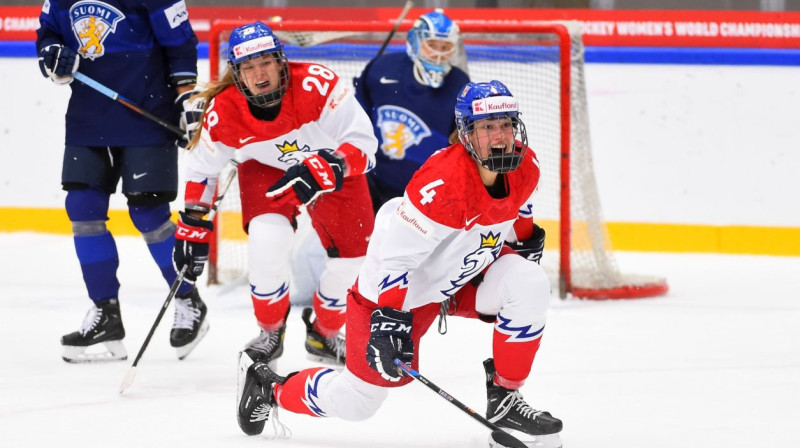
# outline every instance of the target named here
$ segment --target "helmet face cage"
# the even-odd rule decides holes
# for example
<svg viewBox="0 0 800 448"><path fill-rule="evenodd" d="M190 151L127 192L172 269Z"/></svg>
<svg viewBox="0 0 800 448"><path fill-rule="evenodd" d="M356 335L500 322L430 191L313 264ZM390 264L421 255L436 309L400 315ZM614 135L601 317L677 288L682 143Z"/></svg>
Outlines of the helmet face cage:
<svg viewBox="0 0 800 448"><path fill-rule="evenodd" d="M462 89L457 98L455 110L455 118L459 140L476 162L488 170L499 173L504 173L512 171L518 168L528 148L526 127L519 117L518 103L506 86L500 82L495 80L488 82L476 83L470 82ZM513 131L512 141L507 143L505 148L490 148L488 130L475 126L480 120L509 120ZM481 156L480 148L476 148L473 144L470 135L476 140L484 140L486 145L485 156ZM502 132L501 128L491 132Z"/></svg>
<svg viewBox="0 0 800 448"><path fill-rule="evenodd" d="M278 105L286 91L289 79L288 62L284 52L282 43L269 27L261 22L256 22L235 29L231 34L229 40L228 64L233 74L234 82L238 89L247 99L250 103L258 107L264 108ZM264 94L255 94L247 87L246 76L242 76L241 65L244 61L261 58L265 56L275 57L275 61L279 66L279 82L277 87L273 90Z"/></svg>
<svg viewBox="0 0 800 448"><path fill-rule="evenodd" d="M479 149L474 146L470 139L470 135L477 132L476 138L481 138L480 133L485 131L475 128L475 123L481 120L469 121L465 120L458 124L459 139L475 161L488 170L499 173L505 173L516 170L519 166L527 150L527 135L525 126L517 114L513 115L509 113L486 118L486 120L495 120L510 119L513 132L513 138L510 152L507 147L501 150L489 148L486 158L481 157ZM487 137L486 145L490 144Z"/></svg>
<svg viewBox="0 0 800 448"><path fill-rule="evenodd" d="M288 86L289 74L287 60L283 52L278 52L271 55L276 58L276 63L280 65L280 78L279 85L276 89L264 94L255 94L251 92L246 83L246 76L243 76L240 69L241 63L234 65L230 63L233 74L235 84L240 92L245 96L250 103L258 107L265 108L276 106L281 102Z"/></svg>
<svg viewBox="0 0 800 448"><path fill-rule="evenodd" d="M407 53L414 63L415 67L415 74L419 81L432 87L437 88L441 86L445 77L450 71L452 67L449 61L456 55L460 31L458 26L438 10L421 16L415 23L412 29L408 31L407 48ZM451 49L443 51L431 46L431 40L437 40L452 43Z"/></svg>

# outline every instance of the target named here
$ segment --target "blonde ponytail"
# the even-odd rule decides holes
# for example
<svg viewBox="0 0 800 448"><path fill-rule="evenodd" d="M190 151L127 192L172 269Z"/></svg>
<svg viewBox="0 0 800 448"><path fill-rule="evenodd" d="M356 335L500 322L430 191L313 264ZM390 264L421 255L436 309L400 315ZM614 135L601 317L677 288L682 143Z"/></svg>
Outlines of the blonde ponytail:
<svg viewBox="0 0 800 448"><path fill-rule="evenodd" d="M234 80L233 73L230 69L226 69L222 77L219 81L209 83L208 87L198 94L191 97L190 101L200 98L205 99L205 106L200 121L201 125L203 123L207 109L213 98L230 86L235 84ZM193 149L199 141L201 135L202 129L198 129L187 146L187 150Z"/></svg>

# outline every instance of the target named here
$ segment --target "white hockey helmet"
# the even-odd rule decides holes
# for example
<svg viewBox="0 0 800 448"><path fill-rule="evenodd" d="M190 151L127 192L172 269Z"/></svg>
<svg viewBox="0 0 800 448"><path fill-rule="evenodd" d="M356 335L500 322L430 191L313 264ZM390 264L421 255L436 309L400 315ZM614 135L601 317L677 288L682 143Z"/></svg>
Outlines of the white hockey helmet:
<svg viewBox="0 0 800 448"><path fill-rule="evenodd" d="M445 15L444 15L441 8L421 16L415 21L413 27L409 30L407 40L407 53L414 63L414 73L418 82L433 88L439 88L452 67L450 62L458 50L458 43L460 32L458 25Z"/></svg>

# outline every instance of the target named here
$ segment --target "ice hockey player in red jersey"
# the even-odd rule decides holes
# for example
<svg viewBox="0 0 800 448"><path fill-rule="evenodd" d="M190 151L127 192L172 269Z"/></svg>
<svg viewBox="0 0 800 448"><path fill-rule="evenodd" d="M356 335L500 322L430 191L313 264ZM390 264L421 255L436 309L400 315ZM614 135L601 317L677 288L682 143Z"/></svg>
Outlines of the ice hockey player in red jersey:
<svg viewBox="0 0 800 448"><path fill-rule="evenodd" d="M246 345L243 352L251 361L272 362L282 355L286 318L290 308L290 256L299 208L304 205L327 253L326 266L313 299L313 310L317 318L312 321L310 308L303 311L307 334L305 347L313 359L344 365L344 341L339 331L345 322L346 293L356 277L364 257L374 221L365 174L373 165L377 143L368 117L354 97L351 88L329 69L317 64L288 62L279 39L266 24L255 22L235 29L229 39L228 68L221 80L193 99L198 115L202 115L202 126L193 138L186 159L185 212L181 212L176 237L175 263L180 268L188 264L190 272L199 275L208 256L208 241L212 223L201 218L209 209L219 175L230 159L237 159L242 211L242 224L247 233L250 293L260 334Z"/></svg>
<svg viewBox="0 0 800 448"><path fill-rule="evenodd" d="M241 429L248 434L259 434L274 407L312 416L364 420L376 413L390 389L413 381L392 363L395 358L417 370L420 339L444 309L447 315L480 319L494 324L492 357L485 361L488 420L541 447L559 447L562 422L547 412L535 410L523 398L519 390L528 377L542 337L550 298L549 280L538 263L544 246L544 231L533 223L530 206L540 175L537 157L527 146L526 130L519 116L517 101L502 82L468 83L458 95L455 111L457 130L451 138L452 145L432 155L410 181L403 198L395 198L384 205L376 216L375 227L358 279L348 295L346 367L341 373L328 368L310 368L282 377L262 362L251 365L241 386L237 412Z"/></svg>

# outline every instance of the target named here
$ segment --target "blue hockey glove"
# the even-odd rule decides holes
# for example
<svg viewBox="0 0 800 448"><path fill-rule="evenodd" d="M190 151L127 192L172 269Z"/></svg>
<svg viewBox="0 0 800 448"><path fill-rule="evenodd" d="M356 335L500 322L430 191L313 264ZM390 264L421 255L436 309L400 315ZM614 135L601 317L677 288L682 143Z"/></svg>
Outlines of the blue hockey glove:
<svg viewBox="0 0 800 448"><path fill-rule="evenodd" d="M180 129L184 132L184 136L176 143L182 148L186 148L188 144L193 138L195 134L200 128L202 124L202 118L206 103L205 98L199 97L192 99L190 98L200 93L200 90L191 90L179 95L174 102L182 107L179 123Z"/></svg>
<svg viewBox="0 0 800 448"><path fill-rule="evenodd" d="M278 198L287 195L296 195L296 200L292 198L297 205L310 203L320 195L327 192L340 190L343 184L345 163L342 158L325 150L319 150L316 154L304 159L302 163L292 166L287 170L285 175L274 184L267 192L267 197Z"/></svg>
<svg viewBox="0 0 800 448"><path fill-rule="evenodd" d="M402 311L387 307L374 309L371 315L370 332L370 338L368 343L366 359L370 367L378 372L386 381L395 382L400 380L403 375L398 367L394 365L394 359L396 358L410 366L414 356L414 344L411 336L413 316L412 312Z"/></svg>
<svg viewBox="0 0 800 448"><path fill-rule="evenodd" d="M59 44L52 44L45 47L40 50L38 60L40 69L42 73L46 78L50 78L55 84L67 84L73 81L73 73L78 70L79 60L78 54L70 48Z"/></svg>
<svg viewBox="0 0 800 448"><path fill-rule="evenodd" d="M193 282L202 274L205 262L208 260L209 252L209 243L212 235L213 227L213 223L193 216L183 212L179 212L180 218L178 222L175 237L175 247L173 253L173 259L176 270L180 271L183 267L189 265L185 277L188 281Z"/></svg>
<svg viewBox="0 0 800 448"><path fill-rule="evenodd" d="M534 223L533 235L530 238L516 243L509 243L508 245L516 251L521 256L531 261L533 261L539 264L543 253L545 240L545 230Z"/></svg>

